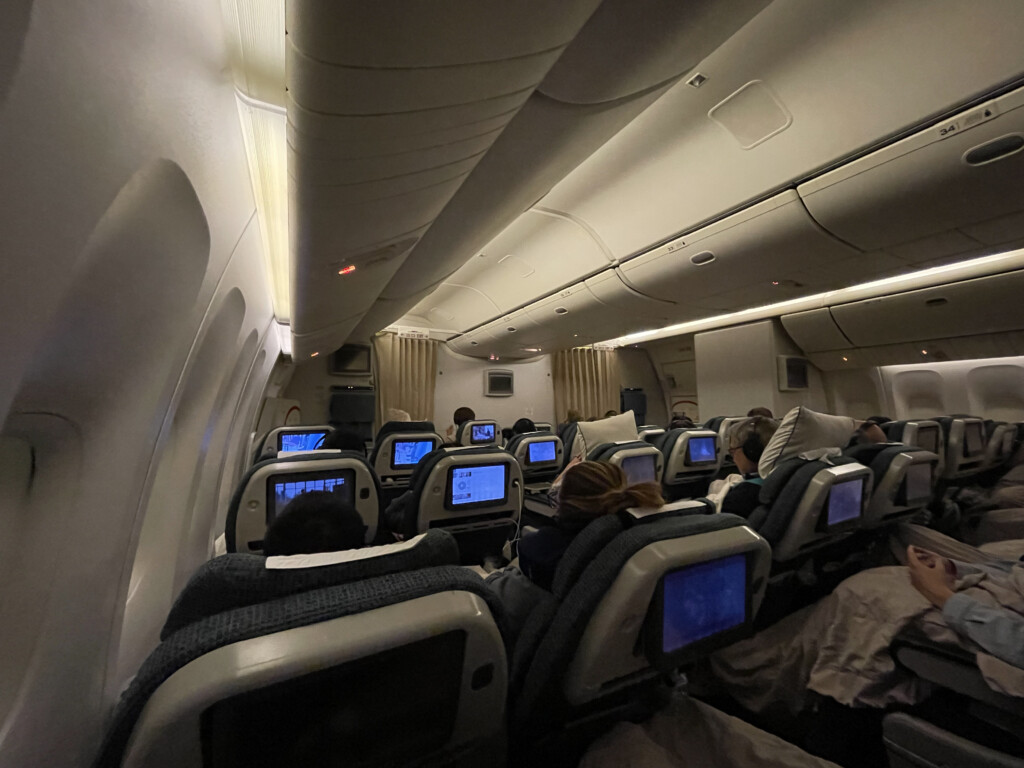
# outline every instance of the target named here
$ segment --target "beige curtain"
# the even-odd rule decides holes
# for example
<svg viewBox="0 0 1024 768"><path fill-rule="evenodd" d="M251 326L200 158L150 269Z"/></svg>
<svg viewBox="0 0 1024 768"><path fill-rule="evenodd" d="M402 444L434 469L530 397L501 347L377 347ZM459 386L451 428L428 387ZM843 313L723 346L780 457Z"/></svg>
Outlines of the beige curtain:
<svg viewBox="0 0 1024 768"><path fill-rule="evenodd" d="M620 392L621 384L619 359L617 350L597 350L589 348L580 348L556 352L553 362L553 378L556 421L561 422L565 420L570 409L578 410L584 419L594 416L601 418L609 410L618 410L620 406Z"/></svg>
<svg viewBox="0 0 1024 768"><path fill-rule="evenodd" d="M378 429L386 420L385 415L390 407L407 411L414 421L433 421L435 383L437 370L437 341L431 340L401 338L393 333L377 334L373 341L376 390L376 413Z"/></svg>

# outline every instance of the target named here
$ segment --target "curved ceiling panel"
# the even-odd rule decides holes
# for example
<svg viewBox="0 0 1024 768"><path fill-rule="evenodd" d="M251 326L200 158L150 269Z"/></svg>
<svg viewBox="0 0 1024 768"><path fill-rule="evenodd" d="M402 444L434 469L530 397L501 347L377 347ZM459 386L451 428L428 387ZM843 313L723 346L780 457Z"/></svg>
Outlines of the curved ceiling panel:
<svg viewBox="0 0 1024 768"><path fill-rule="evenodd" d="M644 89L655 83L668 81L693 68L748 20L769 4L770 0L687 0L629 0L629 2L604 2L585 26L586 37L570 47L551 70L538 90L546 96L569 103L590 104L620 99ZM621 62L633 59L636 40L644 40L645 57L635 66L623 66Z"/></svg>
<svg viewBox="0 0 1024 768"><path fill-rule="evenodd" d="M369 311L355 333L364 337L395 320L413 306L424 291L437 286L482 248L486 243L664 93L672 82L720 44L767 4L762 0L731 0L700 4L695 12L692 5L655 0L605 0L556 64L557 73L549 93L547 79L513 119L406 261L406 266L383 290L379 304ZM680 12L674 5L685 5L690 13Z"/></svg>
<svg viewBox="0 0 1024 768"><path fill-rule="evenodd" d="M574 0L556 3L534 0L514 4L458 0L414 5L393 0L371 3L329 0L296 0L288 5L289 167L293 354L298 358L328 352L341 345L414 246L597 6L598 0Z"/></svg>

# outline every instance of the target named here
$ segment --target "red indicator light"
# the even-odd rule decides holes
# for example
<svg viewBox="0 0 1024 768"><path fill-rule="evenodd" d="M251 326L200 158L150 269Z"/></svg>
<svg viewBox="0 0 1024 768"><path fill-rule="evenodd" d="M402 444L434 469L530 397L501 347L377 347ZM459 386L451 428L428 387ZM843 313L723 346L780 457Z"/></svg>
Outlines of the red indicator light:
<svg viewBox="0 0 1024 768"><path fill-rule="evenodd" d="M339 270L338 275L347 275L353 273L356 269L355 265L348 265Z"/></svg>

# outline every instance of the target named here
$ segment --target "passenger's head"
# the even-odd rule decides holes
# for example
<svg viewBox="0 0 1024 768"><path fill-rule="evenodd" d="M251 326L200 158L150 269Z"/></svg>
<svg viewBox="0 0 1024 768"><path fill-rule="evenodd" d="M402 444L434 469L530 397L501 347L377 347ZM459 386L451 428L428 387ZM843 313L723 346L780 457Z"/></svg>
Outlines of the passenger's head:
<svg viewBox="0 0 1024 768"><path fill-rule="evenodd" d="M613 514L631 507L656 507L664 505L660 484L652 482L629 485L626 475L620 466L604 462L584 461L569 468L564 474L559 492L557 516L560 521L574 527L583 527L592 520L607 514Z"/></svg>
<svg viewBox="0 0 1024 768"><path fill-rule="evenodd" d="M866 420L860 424L851 438L849 445L856 445L875 444L886 443L888 439L885 433L878 424L870 420Z"/></svg>
<svg viewBox="0 0 1024 768"><path fill-rule="evenodd" d="M619 412L616 410L607 410L604 415L603 418L610 418L619 415Z"/></svg>
<svg viewBox="0 0 1024 768"><path fill-rule="evenodd" d="M503 440L506 443L516 434L513 428L506 427L501 429L501 433Z"/></svg>
<svg viewBox="0 0 1024 768"><path fill-rule="evenodd" d="M877 415L869 417L865 420L865 423L871 422L879 426L881 426L893 420L885 416Z"/></svg>
<svg viewBox="0 0 1024 768"><path fill-rule="evenodd" d="M366 527L357 511L349 504L341 500L338 495L324 491L311 491L297 496L277 515L268 528L264 537L263 552L266 556L309 554L359 548L364 544Z"/></svg>
<svg viewBox="0 0 1024 768"><path fill-rule="evenodd" d="M574 423L578 422L583 421L583 417L579 410L573 409L569 409L567 413L567 423Z"/></svg>
<svg viewBox="0 0 1024 768"><path fill-rule="evenodd" d="M476 414L470 407L463 406L456 409L453 416L453 421L456 427L461 426L464 422L476 420Z"/></svg>
<svg viewBox="0 0 1024 768"><path fill-rule="evenodd" d="M771 419L774 418L771 410L766 407L754 407L749 410L746 417L753 417L757 416L764 417Z"/></svg>
<svg viewBox="0 0 1024 768"><path fill-rule="evenodd" d="M686 429L690 429L695 427L694 422L689 418L684 415L684 416L673 418L668 427L670 429L675 429L679 428Z"/></svg>
<svg viewBox="0 0 1024 768"><path fill-rule="evenodd" d="M586 419L587 422L595 422L599 420L597 416L591 416Z"/></svg>
<svg viewBox="0 0 1024 768"><path fill-rule="evenodd" d="M762 454L779 426L779 421L763 416L753 416L734 424L730 429L728 435L728 452L743 475L755 472Z"/></svg>
<svg viewBox="0 0 1024 768"><path fill-rule="evenodd" d="M386 410L385 417L387 422L409 422L412 420L410 414L405 410L394 408L389 408Z"/></svg>
<svg viewBox="0 0 1024 768"><path fill-rule="evenodd" d="M365 456L366 455L365 444L364 440L358 435L348 430L340 429L334 429L328 433L320 443L319 448L326 449L333 449L357 452Z"/></svg>
<svg viewBox="0 0 1024 768"><path fill-rule="evenodd" d="M518 435L536 431L536 426L532 420L524 417L517 420L514 424L512 429L514 434Z"/></svg>

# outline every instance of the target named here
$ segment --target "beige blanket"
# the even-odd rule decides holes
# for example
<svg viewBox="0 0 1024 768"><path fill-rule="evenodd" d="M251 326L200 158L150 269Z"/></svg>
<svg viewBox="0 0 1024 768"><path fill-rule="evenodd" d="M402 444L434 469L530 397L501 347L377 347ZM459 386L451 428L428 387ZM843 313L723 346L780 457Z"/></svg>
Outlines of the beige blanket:
<svg viewBox="0 0 1024 768"><path fill-rule="evenodd" d="M810 755L797 747L751 725L693 699L683 699L653 717L645 724L620 723L592 744L580 764L580 768L747 768L769 767L816 768L837 768L835 764Z"/></svg>

